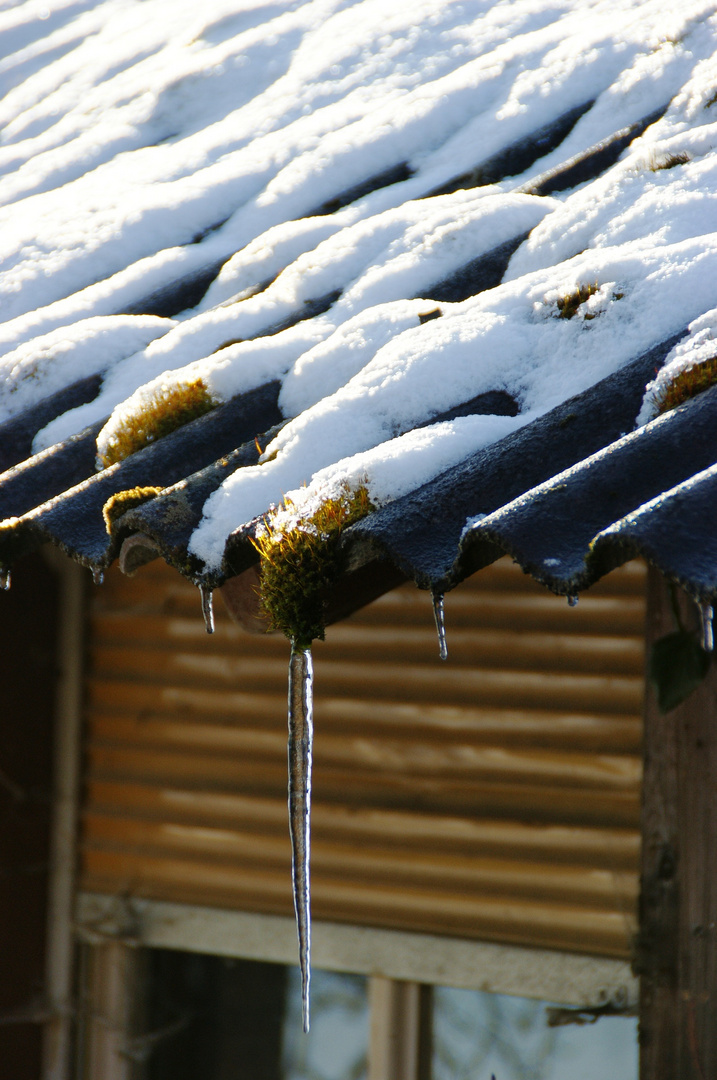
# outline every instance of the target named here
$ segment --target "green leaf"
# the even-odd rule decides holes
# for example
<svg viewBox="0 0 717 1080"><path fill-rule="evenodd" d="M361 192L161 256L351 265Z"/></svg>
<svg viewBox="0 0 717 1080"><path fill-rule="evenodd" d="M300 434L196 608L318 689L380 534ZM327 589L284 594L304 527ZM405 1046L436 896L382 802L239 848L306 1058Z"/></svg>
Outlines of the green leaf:
<svg viewBox="0 0 717 1080"><path fill-rule="evenodd" d="M665 713L673 709L688 697L691 692L699 686L707 674L710 664L710 654L703 649L691 632L679 630L653 642L649 663L649 677L656 690L660 712Z"/></svg>

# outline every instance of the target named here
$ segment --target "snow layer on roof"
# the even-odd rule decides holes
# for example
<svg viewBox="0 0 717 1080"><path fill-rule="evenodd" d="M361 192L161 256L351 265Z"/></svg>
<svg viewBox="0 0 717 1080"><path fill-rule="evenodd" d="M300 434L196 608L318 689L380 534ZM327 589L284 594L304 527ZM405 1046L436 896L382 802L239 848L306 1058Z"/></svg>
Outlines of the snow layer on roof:
<svg viewBox="0 0 717 1080"><path fill-rule="evenodd" d="M289 493L306 506L347 479L365 478L377 503L411 490L468 453L508 433L693 322L692 336L674 359L708 352L717 258L717 19L712 1L692 0L671 11L659 0L218 0L205 10L188 0L49 0L0 10L0 365L0 420L92 373L105 373L98 398L55 419L35 440L39 450L109 415L99 449L152 400L198 378L218 402L278 377L281 409L289 422L266 450L264 464L235 472L209 500L191 547L210 567L220 565L227 534ZM649 116L654 120L604 173L554 197L524 194L524 183ZM502 283L457 304L434 300L437 287L478 258L530 234L513 255ZM504 390L521 405L518 417L475 416L431 424L431 420L487 391ZM146 310L178 280L212 279L203 296L171 319L125 313ZM572 318L561 317L563 298L582 288ZM505 154L538 132L543 140L520 155Z"/></svg>
<svg viewBox="0 0 717 1080"><path fill-rule="evenodd" d="M521 416L500 419L503 434L579 392L679 330L690 317L711 305L713 275L717 272L717 233L664 248L638 252L624 248L589 251L558 267L532 273L457 305L444 305L443 317L391 338L354 377L285 426L265 451L266 464L243 469L230 476L205 504L204 519L192 538L191 550L212 566L217 566L233 522L250 520L288 492L294 503L334 493L336 477L347 476L347 462L331 463L385 444L377 457L362 458L361 471L374 504L399 495L390 493L393 452L385 443L429 418L483 392L502 388L519 400ZM560 318L557 301L579 282L604 282L571 319ZM423 453L413 456L412 488L418 488L448 465ZM475 426L461 430L463 458L486 444L487 417L475 417ZM310 488L299 498L296 489L304 483Z"/></svg>
<svg viewBox="0 0 717 1080"><path fill-rule="evenodd" d="M385 301L430 294L430 288L476 257L528 231L549 211L554 201L521 194L498 194L491 199L471 191L408 203L342 229L296 259L266 290L237 304L211 308L186 321L146 350L146 364L166 366L190 363L190 367L173 373L163 370L157 378L134 392L136 364L125 364L126 382L117 368L111 384L118 404L99 438L99 452L156 391L158 381L165 384L202 379L210 392L222 400L286 373L292 361L299 359L289 347L271 374L262 365L254 366L257 351L247 346L227 356L227 341L243 343L317 298L343 288L342 294L324 318L314 320L308 332L324 339L354 315L369 310L369 318L352 324L352 333L343 336L344 348L337 350L336 334L332 338L333 375L311 363L303 363L294 371L281 400L289 418L327 393L327 379L337 388L357 370L358 352L348 344L360 332L365 342L361 355L367 362L379 346L399 330L395 309L387 311ZM419 313L426 310L427 304L404 301L400 311L411 318L401 329L417 325ZM98 419L111 404L107 390L85 416ZM307 328L284 333L282 340L307 343ZM56 422L42 438L56 441L63 421ZM213 354L197 364L209 349Z"/></svg>
<svg viewBox="0 0 717 1080"><path fill-rule="evenodd" d="M63 389L76 378L93 375L104 371L116 361L145 347L152 340L166 333L174 321L150 316L114 315L105 317L97 316L82 320L70 327L52 331L14 349L0 358L0 423L34 405L37 400L37 384L41 383L44 396Z"/></svg>
<svg viewBox="0 0 717 1080"><path fill-rule="evenodd" d="M537 414L525 413L515 417L488 415L467 416L410 431L396 438L379 444L366 451L352 455L314 473L311 485L298 487L287 492L285 499L287 505L277 517L277 525L294 517L298 521L312 516L323 499L340 497L346 489L353 490L361 484L368 486L372 503L380 505L410 492L416 488L416 477L423 474L429 478L460 462L475 451L504 437L535 418Z"/></svg>

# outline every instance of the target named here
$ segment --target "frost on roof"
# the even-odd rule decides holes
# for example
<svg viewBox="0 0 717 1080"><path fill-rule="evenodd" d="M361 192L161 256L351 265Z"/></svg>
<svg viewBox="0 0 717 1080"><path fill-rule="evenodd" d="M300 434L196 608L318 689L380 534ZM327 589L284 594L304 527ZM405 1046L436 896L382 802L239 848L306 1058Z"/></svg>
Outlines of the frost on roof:
<svg viewBox="0 0 717 1080"><path fill-rule="evenodd" d="M208 409L279 379L283 426L258 463L234 470L208 499L189 548L211 570L221 567L227 536L290 492L298 507L362 478L376 506L396 499L619 369L692 323L689 339L673 355L678 368L709 358L717 258L717 24L713 3L696 0L669 11L662 0L415 0L215 1L207 14L188 0L64 0L45 19L32 4L0 10L0 366L0 422L16 418L92 375L102 382L94 399L68 394L75 407L37 421L33 450L40 452L95 424L100 454L141 428L149 411L162 413L160 431L181 425L189 415L176 410L182 387L202 385ZM473 408L473 400L514 402L513 410ZM556 180L566 162L581 166Z"/></svg>

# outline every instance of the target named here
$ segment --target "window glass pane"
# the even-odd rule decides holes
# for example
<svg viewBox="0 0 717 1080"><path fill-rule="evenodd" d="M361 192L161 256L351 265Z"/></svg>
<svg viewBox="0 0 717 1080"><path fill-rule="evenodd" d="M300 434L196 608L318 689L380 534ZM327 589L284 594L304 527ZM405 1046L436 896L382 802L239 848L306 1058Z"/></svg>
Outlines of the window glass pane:
<svg viewBox="0 0 717 1080"><path fill-rule="evenodd" d="M364 1080L366 1075L369 1023L367 980L361 976L332 973L313 969L311 981L311 1030L308 1036L302 1032L300 978L298 969L292 968L289 972L286 1011L283 1030L283 1080Z"/></svg>
<svg viewBox="0 0 717 1080"><path fill-rule="evenodd" d="M142 1080L234 1080L245 1076L255 1080L283 1080L281 1069L281 1039L286 996L287 968L278 965L170 950L148 950L146 998L141 1032L133 1039L133 1055L143 1067Z"/></svg>
<svg viewBox="0 0 717 1080"><path fill-rule="evenodd" d="M364 977L313 970L311 990L311 1032L307 1037L302 1030L300 978L298 968L169 950L147 950L147 988L142 1033L133 1041L142 1057L144 1080L293 1080L362 1080L366 1077L369 1028L367 981Z"/></svg>
<svg viewBox="0 0 717 1080"><path fill-rule="evenodd" d="M602 1018L596 1024L548 1027L546 1020L547 1003L512 997L441 987L434 991L433 1048L433 1080L489 1080L492 1074L499 1080L636 1080L638 1071L637 1021L633 1018Z"/></svg>

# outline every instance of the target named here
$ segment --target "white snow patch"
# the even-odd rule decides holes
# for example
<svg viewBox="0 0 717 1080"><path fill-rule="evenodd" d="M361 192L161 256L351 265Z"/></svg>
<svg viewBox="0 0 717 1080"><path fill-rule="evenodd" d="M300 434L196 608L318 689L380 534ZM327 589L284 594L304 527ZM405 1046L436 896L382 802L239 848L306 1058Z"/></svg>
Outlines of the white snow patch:
<svg viewBox="0 0 717 1080"><path fill-rule="evenodd" d="M477 513L479 514L469 516L466 520L460 536L461 541L474 527L478 525L486 518L487 514L485 513Z"/></svg>
<svg viewBox="0 0 717 1080"><path fill-rule="evenodd" d="M104 371L114 363L144 347L151 341L167 332L173 325L173 321L149 316L110 316L90 318L48 333L18 347L0 359L0 423L30 407L38 401L68 387L74 382Z"/></svg>

